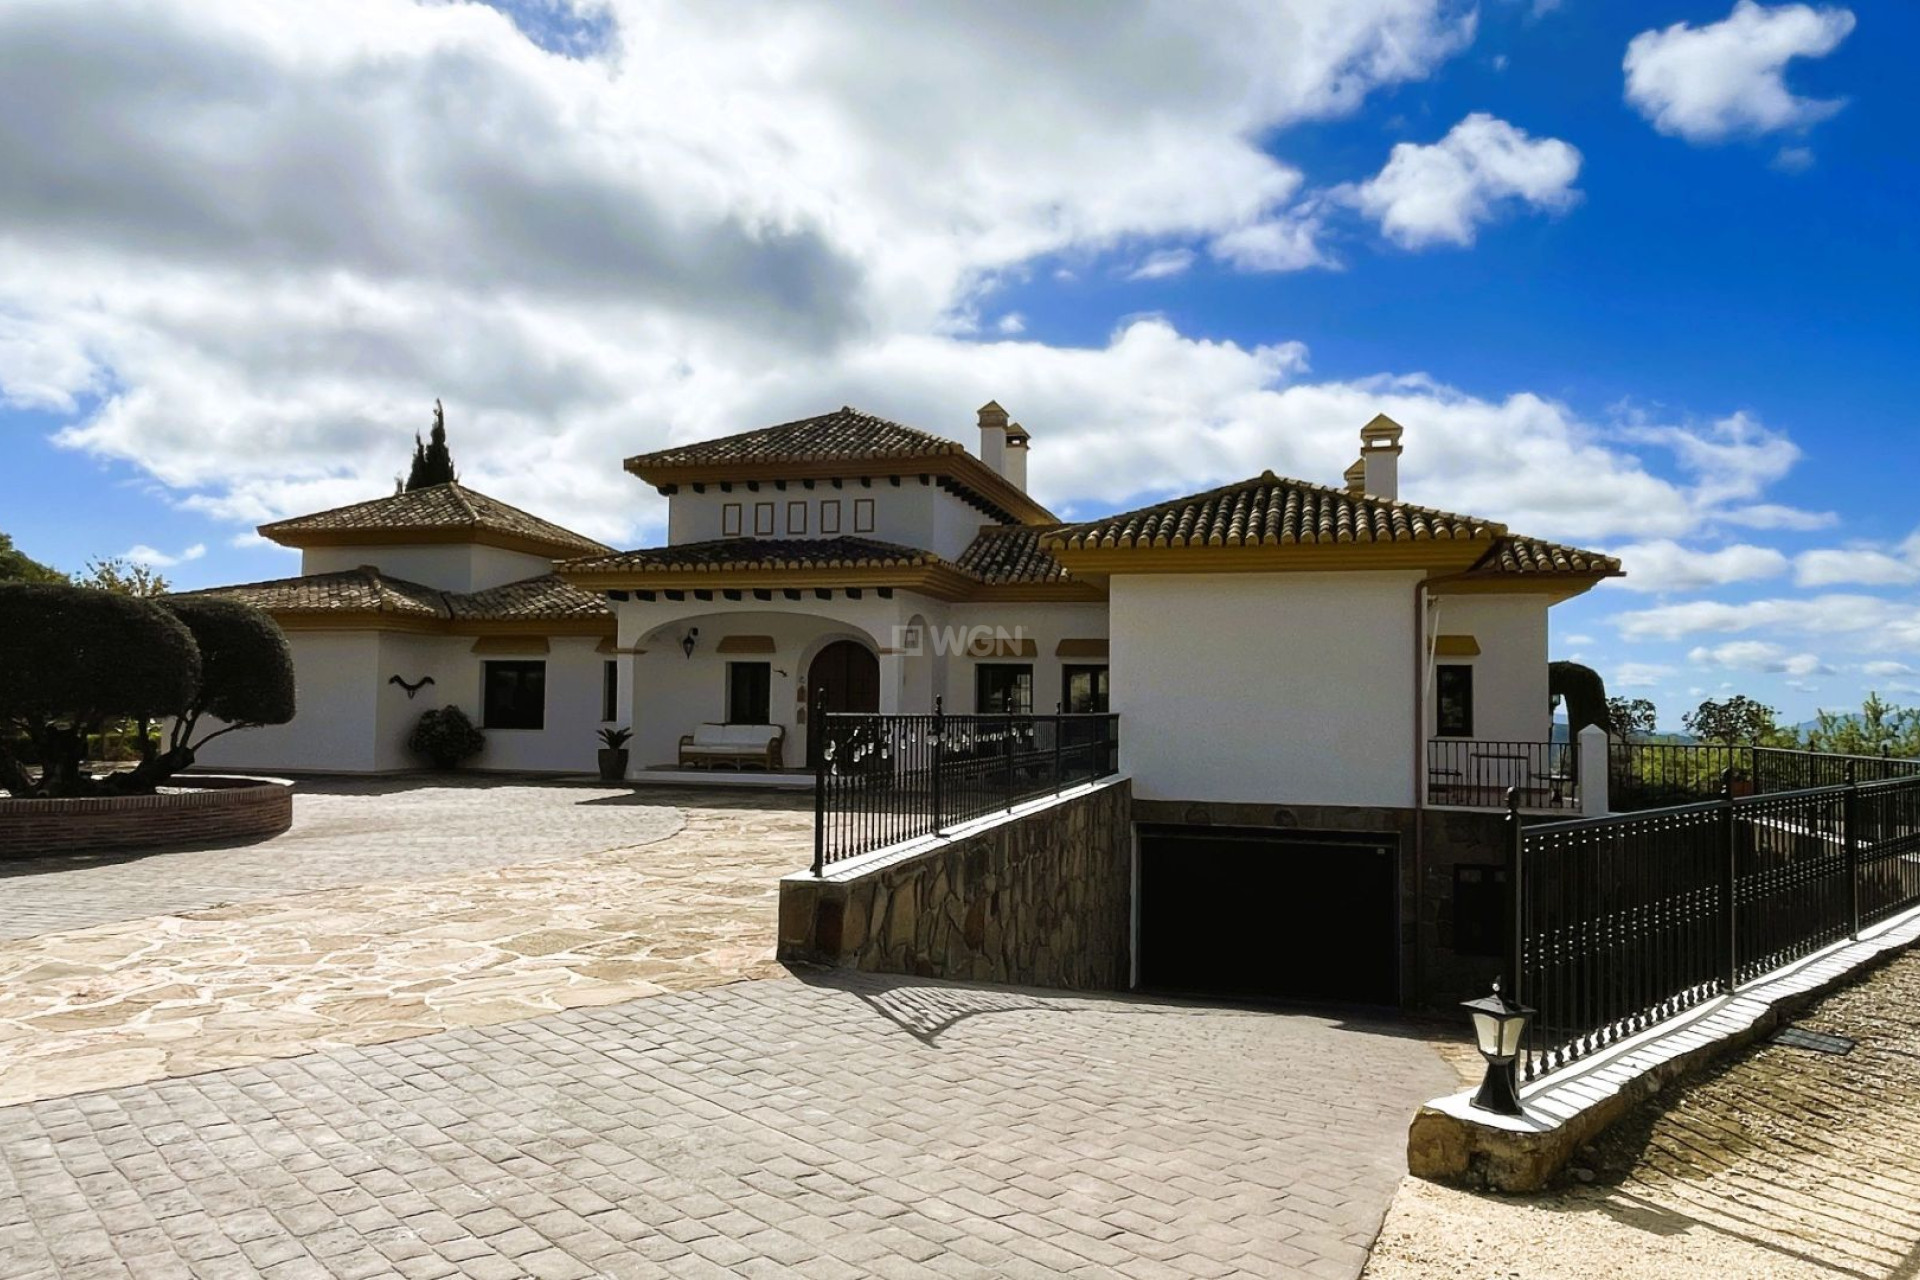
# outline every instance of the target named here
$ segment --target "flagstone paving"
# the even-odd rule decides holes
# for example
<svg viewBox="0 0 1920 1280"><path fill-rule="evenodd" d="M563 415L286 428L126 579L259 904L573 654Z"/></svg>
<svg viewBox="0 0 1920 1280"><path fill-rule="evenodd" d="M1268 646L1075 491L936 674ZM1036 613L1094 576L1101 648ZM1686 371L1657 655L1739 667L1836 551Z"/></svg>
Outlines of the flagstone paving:
<svg viewBox="0 0 1920 1280"><path fill-rule="evenodd" d="M0 916L0 941L164 914L175 914L329 888L438 877L650 843L680 828L680 815L671 803L620 788L562 786L481 775L454 775L431 778L306 778L297 783L293 828L277 838L257 843L121 855L73 855L0 863L0 886L7 908Z"/></svg>
<svg viewBox="0 0 1920 1280"><path fill-rule="evenodd" d="M1089 997L853 975L807 981L782 978L258 1063L254 1066L0 1109L0 1274L15 1280L171 1280L192 1277L463 1277L474 1280L676 1276L1054 1277L1355 1276L1402 1170L1406 1119L1449 1075L1429 1047L1386 1026L1144 999Z"/></svg>
<svg viewBox="0 0 1920 1280"><path fill-rule="evenodd" d="M810 807L790 796L542 786L457 786L363 783L298 795L296 832L255 847L154 855L132 862L17 875L0 888L31 903L83 896L126 875L140 884L100 910L122 913L141 900L168 912L0 942L0 1105L302 1054L323 1046L375 1043L773 974L778 879L809 855ZM211 892L249 898L201 910L170 904L204 901ZM295 892L265 896L276 880ZM342 877L348 884L299 892Z"/></svg>

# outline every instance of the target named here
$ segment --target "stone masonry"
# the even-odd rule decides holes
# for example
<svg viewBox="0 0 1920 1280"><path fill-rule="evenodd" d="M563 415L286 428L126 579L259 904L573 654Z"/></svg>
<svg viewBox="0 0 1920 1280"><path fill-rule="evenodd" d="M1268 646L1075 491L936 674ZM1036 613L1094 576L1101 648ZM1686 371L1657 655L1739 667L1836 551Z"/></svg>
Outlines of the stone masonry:
<svg viewBox="0 0 1920 1280"><path fill-rule="evenodd" d="M791 875L781 883L780 957L784 961L816 963L868 971L1082 990L1120 990L1130 978L1131 787L1121 780L1024 816L846 878Z"/></svg>

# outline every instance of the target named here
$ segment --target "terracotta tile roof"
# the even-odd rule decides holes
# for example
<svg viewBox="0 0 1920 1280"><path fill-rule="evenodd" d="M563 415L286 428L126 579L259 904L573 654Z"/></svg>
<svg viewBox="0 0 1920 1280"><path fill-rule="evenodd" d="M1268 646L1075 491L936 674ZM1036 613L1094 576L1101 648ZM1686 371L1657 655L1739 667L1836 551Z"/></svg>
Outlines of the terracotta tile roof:
<svg viewBox="0 0 1920 1280"><path fill-rule="evenodd" d="M1041 584L1074 581L1043 544L1043 537L1056 531L1058 527L1009 526L984 528L956 561L958 567L989 584Z"/></svg>
<svg viewBox="0 0 1920 1280"><path fill-rule="evenodd" d="M735 538L632 551L611 555L565 561L563 571L589 573L616 571L667 570L693 573L717 571L764 571L794 569L875 568L938 566L946 563L940 556L918 549L856 536L810 539L769 539Z"/></svg>
<svg viewBox="0 0 1920 1280"><path fill-rule="evenodd" d="M967 453L962 444L845 406L834 412L741 433L643 454L627 459L626 469L635 473L727 464L752 464L879 459L915 459Z"/></svg>
<svg viewBox="0 0 1920 1280"><path fill-rule="evenodd" d="M237 600L274 613L369 612L424 618L447 618L450 614L442 592L424 585L387 576L368 566L350 570L180 593L187 596L218 596Z"/></svg>
<svg viewBox="0 0 1920 1280"><path fill-rule="evenodd" d="M456 483L448 483L272 523L260 527L262 536L291 545L299 545L303 534L445 532L463 530L486 531L544 545L560 556L609 552L612 548Z"/></svg>
<svg viewBox="0 0 1920 1280"><path fill-rule="evenodd" d="M601 616L611 617L611 608L601 594L584 590L550 574L505 584L470 594L447 593L446 599L454 618L472 620L502 620L579 618Z"/></svg>
<svg viewBox="0 0 1920 1280"><path fill-rule="evenodd" d="M557 575L547 575L505 584L476 593L451 593L386 575L367 565L353 570L199 590L180 594L218 596L239 600L274 613L307 614L335 612L378 613L405 617L471 621L552 620L612 615L605 598L563 582Z"/></svg>
<svg viewBox="0 0 1920 1280"><path fill-rule="evenodd" d="M1048 532L1043 539L1050 548L1080 549L1171 546L1302 545L1468 539L1505 534L1504 526L1474 518L1287 479L1269 473L1232 485Z"/></svg>
<svg viewBox="0 0 1920 1280"><path fill-rule="evenodd" d="M1619 559L1563 545L1515 535L1505 538L1476 566L1474 572L1526 574L1595 574L1605 576L1620 576L1623 571Z"/></svg>

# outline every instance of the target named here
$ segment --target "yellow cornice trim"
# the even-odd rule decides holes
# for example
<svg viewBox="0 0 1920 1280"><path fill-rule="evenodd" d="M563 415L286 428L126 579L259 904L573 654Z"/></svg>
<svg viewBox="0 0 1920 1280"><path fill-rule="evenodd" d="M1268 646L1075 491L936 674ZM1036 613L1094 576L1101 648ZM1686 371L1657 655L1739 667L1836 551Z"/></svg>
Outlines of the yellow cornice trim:
<svg viewBox="0 0 1920 1280"><path fill-rule="evenodd" d="M617 635L617 619L610 613L598 616L551 619L452 619L448 624L449 634L467 636L477 635L510 636L578 636L597 637Z"/></svg>
<svg viewBox="0 0 1920 1280"><path fill-rule="evenodd" d="M374 631L419 634L445 634L446 621L442 618L413 617L368 610L310 611L286 611L266 610L285 631Z"/></svg>
<svg viewBox="0 0 1920 1280"><path fill-rule="evenodd" d="M1550 603L1559 603L1586 593L1612 574L1557 574L1504 574L1458 578L1434 584L1432 594L1463 595L1498 594L1547 596Z"/></svg>
<svg viewBox="0 0 1920 1280"><path fill-rule="evenodd" d="M1373 543L1208 545L1177 547L1145 547L1053 548L1052 555L1073 574L1284 572L1328 572L1382 570L1423 570L1443 573L1463 570L1478 562L1497 539L1490 537Z"/></svg>
<svg viewBox="0 0 1920 1280"><path fill-rule="evenodd" d="M586 590L805 590L853 587L863 589L883 587L912 591L949 601L966 599L978 584L972 579L944 564L913 566L833 567L753 570L729 569L561 570L563 579Z"/></svg>

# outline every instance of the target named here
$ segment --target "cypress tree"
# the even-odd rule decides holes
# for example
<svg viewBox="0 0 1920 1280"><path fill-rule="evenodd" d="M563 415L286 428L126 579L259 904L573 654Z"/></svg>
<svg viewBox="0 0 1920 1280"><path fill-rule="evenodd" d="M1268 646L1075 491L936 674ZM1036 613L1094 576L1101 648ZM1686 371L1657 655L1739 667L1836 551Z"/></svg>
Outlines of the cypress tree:
<svg viewBox="0 0 1920 1280"><path fill-rule="evenodd" d="M427 442L423 443L417 433L415 450L405 487L408 491L456 481L457 476L447 443L443 409L440 401L436 398L434 420Z"/></svg>

